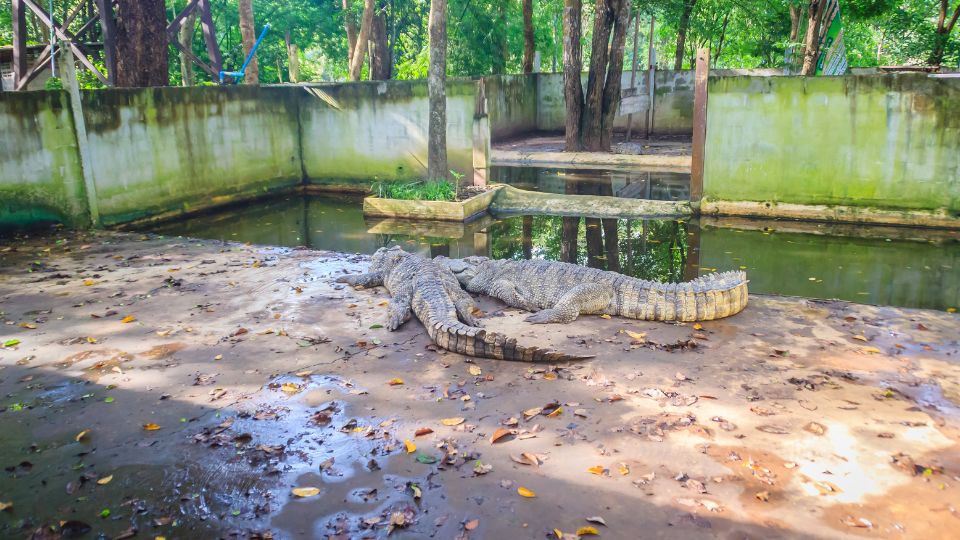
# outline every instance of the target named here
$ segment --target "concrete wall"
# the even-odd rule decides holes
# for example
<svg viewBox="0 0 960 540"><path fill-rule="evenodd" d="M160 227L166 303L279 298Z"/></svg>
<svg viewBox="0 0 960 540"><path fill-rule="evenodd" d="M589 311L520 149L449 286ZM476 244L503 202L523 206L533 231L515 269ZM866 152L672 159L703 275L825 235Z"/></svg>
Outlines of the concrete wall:
<svg viewBox="0 0 960 540"><path fill-rule="evenodd" d="M317 85L302 91L300 114L304 172L311 183L324 184L368 185L374 180L419 179L426 175L428 128L428 103L426 81L376 81L358 83ZM473 166L473 119L475 110L476 86L473 81L451 80L447 84L447 139L449 168L470 178Z"/></svg>
<svg viewBox="0 0 960 540"><path fill-rule="evenodd" d="M659 135L690 135L692 131L693 89L694 74L692 70L672 71L663 71L655 72L654 125L653 133ZM545 73L538 76L538 110L537 129L545 131L563 131L566 114L563 92L563 75L559 73ZM638 70L636 84L638 94L645 96L649 95L648 82L649 76L646 71ZM637 129L646 129L646 112L634 113L633 125ZM617 116L614 129L626 129L627 115ZM627 70L622 74L622 89L630 88L631 73ZM587 77L585 73L582 80L586 90Z"/></svg>
<svg viewBox="0 0 960 540"><path fill-rule="evenodd" d="M102 224L111 225L157 216L192 211L299 185L305 181L364 189L377 180L422 178L426 170L428 105L426 82L388 82L325 85L308 88L298 86L113 89L81 92L81 102L88 137L80 142L72 118L68 92L0 92L0 229L56 221L79 227L90 223L83 173L86 166L93 178ZM476 88L474 81L448 81L448 159L450 168L471 178L473 170L473 135ZM81 163L80 143L85 144L91 163Z"/></svg>
<svg viewBox="0 0 960 540"><path fill-rule="evenodd" d="M483 78L485 88L490 126L490 134L492 139L506 139L538 130L538 75L502 75Z"/></svg>
<svg viewBox="0 0 960 540"><path fill-rule="evenodd" d="M960 212L960 79L932 79L923 74L803 78L799 77L756 78L752 77L719 78L710 80L704 184L704 198L716 201L746 201L898 209L945 210L955 216Z"/></svg>
<svg viewBox="0 0 960 540"><path fill-rule="evenodd" d="M187 211L296 185L302 180L298 131L298 96L292 89L238 86L225 88L209 87L182 88L120 89L82 93L82 102L89 140L89 148L102 221L106 226L170 212Z"/></svg>
<svg viewBox="0 0 960 540"><path fill-rule="evenodd" d="M24 223L60 222L73 226L81 226L90 222L80 160L67 91L40 91L28 93L0 92L0 230Z"/></svg>

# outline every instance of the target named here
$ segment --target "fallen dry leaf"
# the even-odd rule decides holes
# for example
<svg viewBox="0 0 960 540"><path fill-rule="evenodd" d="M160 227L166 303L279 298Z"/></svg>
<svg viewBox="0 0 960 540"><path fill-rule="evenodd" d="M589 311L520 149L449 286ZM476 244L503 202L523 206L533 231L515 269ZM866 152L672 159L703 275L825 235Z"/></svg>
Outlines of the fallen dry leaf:
<svg viewBox="0 0 960 540"><path fill-rule="evenodd" d="M129 315L120 320L122 321L121 322L126 324L127 323L131 323L137 320L135 316L131 315Z"/></svg>
<svg viewBox="0 0 960 540"><path fill-rule="evenodd" d="M464 529L468 531L469 531L473 530L477 528L479 524L479 520L478 519L474 519L469 521L464 524Z"/></svg>
<svg viewBox="0 0 960 540"><path fill-rule="evenodd" d="M852 337L853 339L865 342L869 341L868 340L865 336L861 335L853 335Z"/></svg>
<svg viewBox="0 0 960 540"><path fill-rule="evenodd" d="M534 417L538 415L543 411L543 407L536 407L523 411L524 420L529 420Z"/></svg>
<svg viewBox="0 0 960 540"><path fill-rule="evenodd" d="M589 517L585 518L588 522L600 524L604 526L608 526L607 525L604 519L600 516L591 516L593 517Z"/></svg>
<svg viewBox="0 0 960 540"><path fill-rule="evenodd" d="M404 441L404 445L407 452L408 453L412 453L416 451L417 447L413 442L408 439Z"/></svg>
<svg viewBox="0 0 960 540"><path fill-rule="evenodd" d="M161 429L161 426L157 424L153 423L148 423L143 425L143 429L149 431L153 431Z"/></svg>
<svg viewBox="0 0 960 540"><path fill-rule="evenodd" d="M113 478L113 475L108 475L108 476L100 478L95 482L99 485L105 485L111 482Z"/></svg>
<svg viewBox="0 0 960 540"><path fill-rule="evenodd" d="M578 528L575 534L579 536L594 535L599 535L598 531L595 527L589 526L586 526Z"/></svg>
<svg viewBox="0 0 960 540"><path fill-rule="evenodd" d="M474 365L470 365L468 369L470 374L474 376L478 376L482 375L482 369L478 366Z"/></svg>
<svg viewBox="0 0 960 540"><path fill-rule="evenodd" d="M601 465L591 467L587 469L587 471L595 475L602 475L606 469Z"/></svg>
<svg viewBox="0 0 960 540"><path fill-rule="evenodd" d="M291 490L293 495L302 498L310 497L318 495L320 493L320 489L313 487L301 487L297 488L294 488Z"/></svg>
<svg viewBox="0 0 960 540"><path fill-rule="evenodd" d="M498 428L493 434L490 439L490 443L495 444L506 436L515 434L516 432L515 430L504 428Z"/></svg>
<svg viewBox="0 0 960 540"><path fill-rule="evenodd" d="M418 437L433 433L432 429L427 427L424 427L417 429L415 433L415 437Z"/></svg>
<svg viewBox="0 0 960 540"><path fill-rule="evenodd" d="M532 498L536 497L536 493L529 489L524 487L518 487L517 492L520 496L528 498Z"/></svg>
<svg viewBox="0 0 960 540"><path fill-rule="evenodd" d="M646 333L639 333L627 330L625 332L634 342L643 343L646 341Z"/></svg>
<svg viewBox="0 0 960 540"><path fill-rule="evenodd" d="M285 383L281 385L281 390L286 393L293 394L300 392L301 386L297 384L293 383Z"/></svg>
<svg viewBox="0 0 960 540"><path fill-rule="evenodd" d="M755 496L756 499L762 502L768 502L769 500L769 491L762 491L756 493Z"/></svg>
<svg viewBox="0 0 960 540"><path fill-rule="evenodd" d="M451 418L445 418L441 420L441 423L446 426L456 426L465 422L465 418L461 417L453 417Z"/></svg>
<svg viewBox="0 0 960 540"><path fill-rule="evenodd" d="M6 511L10 510L13 506L13 502L6 502L0 501L0 511Z"/></svg>
<svg viewBox="0 0 960 540"><path fill-rule="evenodd" d="M75 437L75 441L79 442L85 438L90 432L92 430L86 429L78 433Z"/></svg>
<svg viewBox="0 0 960 540"><path fill-rule="evenodd" d="M399 378L394 378L388 381L388 385L394 386L403 385L404 383L403 379Z"/></svg>
<svg viewBox="0 0 960 540"><path fill-rule="evenodd" d="M611 319L611 316L608 314L602 314L601 313L600 318L605 319Z"/></svg>

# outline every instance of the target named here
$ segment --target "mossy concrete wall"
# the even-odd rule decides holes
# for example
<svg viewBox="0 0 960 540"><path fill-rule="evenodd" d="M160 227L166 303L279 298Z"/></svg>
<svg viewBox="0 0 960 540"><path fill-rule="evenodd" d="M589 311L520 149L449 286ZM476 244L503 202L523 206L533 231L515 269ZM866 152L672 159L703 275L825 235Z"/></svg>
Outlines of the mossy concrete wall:
<svg viewBox="0 0 960 540"><path fill-rule="evenodd" d="M537 90L539 75L502 75L483 78L490 126L490 135L493 140L507 139L537 130L538 104Z"/></svg>
<svg viewBox="0 0 960 540"><path fill-rule="evenodd" d="M709 201L752 201L774 204L829 205L911 210L940 210L956 216L960 213L960 80L931 78L920 74L802 78L798 77L740 77L712 78L709 84L708 113L704 183L704 198Z"/></svg>
<svg viewBox="0 0 960 540"><path fill-rule="evenodd" d="M301 90L300 123L304 174L310 183L367 186L373 181L422 179L426 174L428 130L428 103L426 81L375 81L358 83L315 85ZM473 125L476 97L476 82L463 80L447 80L447 154L449 168L471 179L473 172Z"/></svg>
<svg viewBox="0 0 960 540"><path fill-rule="evenodd" d="M84 180L84 166L92 178L103 226L198 210L307 183L345 185L364 191L376 180L421 179L426 171L428 103L426 82L384 82L305 86L154 88L83 91L80 97L87 137L79 142L67 92L0 92L0 229L55 222L86 227L91 223ZM448 161L451 169L472 178L476 82L451 80L448 84ZM79 146L84 143L90 163L83 163Z"/></svg>
<svg viewBox="0 0 960 540"><path fill-rule="evenodd" d="M693 70L670 71L664 70L655 72L654 123L653 135L692 135L693 88L694 76ZM563 131L566 115L562 73L544 73L538 75L538 100L537 129L544 131ZM648 84L649 76L647 71L638 70L635 84L638 94L645 96L649 94ZM646 121L646 111L634 113L633 124L635 129L645 129ZM615 129L626 129L627 115L622 115L615 118ZM625 71L622 76L621 84L623 89L630 88L631 72ZM583 84L586 89L587 75L583 74Z"/></svg>
<svg viewBox="0 0 960 540"><path fill-rule="evenodd" d="M71 226L82 226L90 223L80 160L67 91L39 91L27 93L0 92L0 230L30 223L64 223Z"/></svg>
<svg viewBox="0 0 960 540"><path fill-rule="evenodd" d="M298 96L292 89L237 86L221 88L216 87L129 89L102 90L82 93L82 105L87 126L90 153L102 222L109 225L172 212L188 211L289 187L300 183L302 178L298 130Z"/></svg>

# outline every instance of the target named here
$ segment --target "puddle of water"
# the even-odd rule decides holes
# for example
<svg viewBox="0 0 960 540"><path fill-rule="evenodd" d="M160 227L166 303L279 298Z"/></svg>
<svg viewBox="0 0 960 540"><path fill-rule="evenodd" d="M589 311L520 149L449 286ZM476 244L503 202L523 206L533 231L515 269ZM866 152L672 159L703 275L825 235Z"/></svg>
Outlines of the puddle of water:
<svg viewBox="0 0 960 540"><path fill-rule="evenodd" d="M575 169L495 166L490 168L490 182L508 184L518 188L536 192L571 194L617 196L615 197L661 200L688 200L690 173L626 170L614 169Z"/></svg>
<svg viewBox="0 0 960 540"><path fill-rule="evenodd" d="M364 218L359 198L332 196L296 196L263 200L253 204L151 227L151 231L162 234L280 246L300 246L350 253L371 253L380 247L397 245L426 256L444 255L458 258L476 254L503 259L537 258L573 262L661 281L682 281L713 271L744 269L749 273L751 292L846 300L861 303L935 309L960 307L960 235L956 232L890 228L859 228L769 221L766 227L742 220L729 224L717 221L701 226L697 221L651 220L609 220L548 216L516 216L503 219L485 217L467 224Z"/></svg>

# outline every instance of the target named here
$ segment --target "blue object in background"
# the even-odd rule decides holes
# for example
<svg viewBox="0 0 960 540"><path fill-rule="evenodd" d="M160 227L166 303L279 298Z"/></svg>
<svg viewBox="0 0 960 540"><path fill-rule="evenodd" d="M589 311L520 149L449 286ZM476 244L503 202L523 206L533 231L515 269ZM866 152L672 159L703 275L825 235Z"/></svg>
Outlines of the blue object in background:
<svg viewBox="0 0 960 540"><path fill-rule="evenodd" d="M233 72L228 72L221 70L219 73L219 83L224 85L225 76L229 76L233 77L235 82L238 81L244 77L245 71L248 65L251 61L265 36L270 28L270 24L268 22L264 27L254 46L245 60L239 71Z"/></svg>

